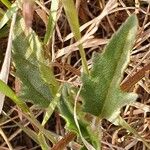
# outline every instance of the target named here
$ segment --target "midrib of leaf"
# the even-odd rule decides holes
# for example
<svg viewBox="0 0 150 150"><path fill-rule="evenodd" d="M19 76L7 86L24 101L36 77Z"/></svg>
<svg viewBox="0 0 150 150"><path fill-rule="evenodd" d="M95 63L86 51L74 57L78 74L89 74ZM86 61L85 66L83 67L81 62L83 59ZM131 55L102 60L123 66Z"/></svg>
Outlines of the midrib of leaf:
<svg viewBox="0 0 150 150"><path fill-rule="evenodd" d="M102 111L101 112L102 114L105 107L107 105L106 101L107 102L109 98L110 100L110 96L112 92L112 88L113 90L115 83L114 85L115 79L117 75L115 75L119 72L116 70L121 70L119 69L118 69L120 64L118 63L121 62L122 59L124 55L124 50L123 51L123 53L121 53L119 58L120 58L113 72L113 77L108 88L107 93L105 97L105 102L103 104ZM126 62L130 61L129 60L129 54L126 60ZM125 44L122 46L122 49L126 48L125 47L126 44ZM127 38L125 43L128 41L128 40ZM125 65L124 63L124 69L125 67L127 63ZM129 35L129 30L128 33ZM123 71L123 68L122 69ZM120 78L121 80L121 77Z"/></svg>
<svg viewBox="0 0 150 150"><path fill-rule="evenodd" d="M93 66L91 71L91 75L89 76L83 74L83 91L81 91L81 96L83 97L84 103L83 108L84 106L84 111L100 117L101 119L105 118L106 119L114 119L118 114L119 116L119 110L125 105L130 102L131 102L137 98L137 95L133 93L127 93L121 90L120 85L119 85L123 76L123 72L125 69L129 60L130 50L132 49L135 38L135 34L137 30L138 24L138 23L137 19L135 15L132 15L121 27L117 33L112 37L109 43L102 54L98 54L98 56L93 59ZM90 92L90 88L94 94L93 96ZM96 109L91 109L91 105L95 108Z"/></svg>

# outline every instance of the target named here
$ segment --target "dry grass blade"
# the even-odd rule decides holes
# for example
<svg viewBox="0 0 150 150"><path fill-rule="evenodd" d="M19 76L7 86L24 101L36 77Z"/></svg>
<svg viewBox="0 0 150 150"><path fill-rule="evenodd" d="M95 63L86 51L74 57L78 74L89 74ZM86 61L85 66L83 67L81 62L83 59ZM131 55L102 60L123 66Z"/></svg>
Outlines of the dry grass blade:
<svg viewBox="0 0 150 150"><path fill-rule="evenodd" d="M67 145L71 142L69 141L72 141L76 136L76 134L72 132L71 132L67 134L58 142L56 142L58 143L54 145L51 150L63 150L66 146Z"/></svg>
<svg viewBox="0 0 150 150"><path fill-rule="evenodd" d="M9 148L9 150L13 150L13 148L11 144L5 134L1 128L0 129L0 133L3 138L7 144Z"/></svg>
<svg viewBox="0 0 150 150"><path fill-rule="evenodd" d="M104 9L103 10L100 15L90 21L86 23L80 27L80 31L82 31L86 29L88 26L89 28L87 32L87 34L90 30L91 32L88 34L90 35L96 32L97 29L96 30L95 27L97 28L98 25L104 17L108 15L113 10L118 6L118 4L116 0L109 0L106 5ZM71 33L67 35L64 39L64 41L66 41L73 37L73 33ZM87 38L87 35L86 36Z"/></svg>
<svg viewBox="0 0 150 150"><path fill-rule="evenodd" d="M9 74L10 64L11 56L12 42L13 30L15 23L16 17L16 13L14 13L10 29L8 41L6 52L4 60L0 74L0 79L6 83L7 84ZM5 95L1 93L0 94L0 114L2 111L3 105L5 97Z"/></svg>
<svg viewBox="0 0 150 150"><path fill-rule="evenodd" d="M75 51L79 50L78 45L79 47L80 42L81 44L82 42L83 48L89 48L94 47L98 46L96 47L107 44L108 40L109 39L97 39L93 37L88 38L90 39L83 38L77 42L73 43L73 44L63 48L59 50L58 51L56 54L56 58L59 58L63 56L63 55L67 55Z"/></svg>
<svg viewBox="0 0 150 150"><path fill-rule="evenodd" d="M122 83L121 87L124 91L128 91L140 80L144 77L146 72L150 70L150 63L145 66L134 75L127 80L123 83Z"/></svg>
<svg viewBox="0 0 150 150"><path fill-rule="evenodd" d="M23 8L22 12L23 10L23 15L25 22L27 30L32 26L33 17L34 9L34 1L30 0L25 0L23 1L23 5L22 8L23 6L22 10Z"/></svg>

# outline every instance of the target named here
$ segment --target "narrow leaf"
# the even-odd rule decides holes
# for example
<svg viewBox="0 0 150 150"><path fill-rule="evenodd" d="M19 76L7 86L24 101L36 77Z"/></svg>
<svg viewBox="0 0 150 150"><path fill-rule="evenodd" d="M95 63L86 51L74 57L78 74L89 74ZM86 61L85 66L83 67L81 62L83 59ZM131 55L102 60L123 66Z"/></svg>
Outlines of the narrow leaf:
<svg viewBox="0 0 150 150"><path fill-rule="evenodd" d="M0 79L6 83L7 85L8 79L10 68L11 57L12 41L13 29L15 24L16 18L16 13L15 13L12 18L11 26L10 27L8 40L7 47L5 54L4 60L2 66L0 74ZM0 104L0 114L1 112L4 104L5 96L6 95L0 94L0 95L0 101L1 99Z"/></svg>
<svg viewBox="0 0 150 150"><path fill-rule="evenodd" d="M43 133L41 134L46 135L44 136L52 142L52 143L56 143L57 141L56 142L56 137L54 133L53 133L48 130L44 129L44 128L38 121L33 114L29 114L31 115L29 116L25 114L24 115L33 125L39 129L40 133Z"/></svg>
<svg viewBox="0 0 150 150"><path fill-rule="evenodd" d="M42 150L48 150L49 148L49 147L43 134L41 133L39 134L38 135L39 145L41 146Z"/></svg>
<svg viewBox="0 0 150 150"><path fill-rule="evenodd" d="M0 30L0 38L4 38L8 36L9 32L9 27L7 25L5 26L1 29Z"/></svg>
<svg viewBox="0 0 150 150"><path fill-rule="evenodd" d="M80 27L79 24L78 16L77 11L75 7L74 2L73 0L61 0L66 14L69 24L74 35L76 41L77 41L81 39L81 35L79 27ZM87 64L86 57L82 44L79 45L79 50L81 57L82 60L83 70L86 74L89 74L89 72Z"/></svg>
<svg viewBox="0 0 150 150"><path fill-rule="evenodd" d="M15 103L25 112L29 112L29 108L27 106L22 100L18 98L14 92L1 80L0 81L0 92L2 93L14 101L14 103Z"/></svg>
<svg viewBox="0 0 150 150"><path fill-rule="evenodd" d="M8 114L4 113L4 115L8 117L10 120L11 118L13 122L21 129L33 140L38 144L39 144L38 139L38 137L36 136L38 136L36 132L31 129L26 125L22 125L22 124L12 119Z"/></svg>
<svg viewBox="0 0 150 150"><path fill-rule="evenodd" d="M138 22L136 15L131 15L127 20L120 28L117 33L115 33L109 43L104 50L103 54L98 54L94 56L93 61L93 67L91 71L89 76L84 74L82 75L83 88L81 92L84 102L84 111L100 117L101 119L105 118L111 120L111 121L116 118L119 114L121 107L132 102L137 99L137 94L123 92L120 88L120 83L122 79L124 71L128 65L129 61L130 52L133 46L135 38L137 32Z"/></svg>
<svg viewBox="0 0 150 150"><path fill-rule="evenodd" d="M61 93L60 95L61 88L60 86L60 90L59 88L58 92L54 98L49 105L46 112L44 116L44 118L42 122L42 125L43 127L51 116L53 112L54 111L56 106L57 106L58 102L60 99Z"/></svg>
<svg viewBox="0 0 150 150"><path fill-rule="evenodd" d="M14 2L4 15L2 19L0 21L0 30L3 26L4 27L5 24L11 19L13 14L17 12L18 8L17 4L15 3Z"/></svg>
<svg viewBox="0 0 150 150"><path fill-rule="evenodd" d="M38 144L39 144L38 137L37 133L33 130L26 126L27 127L25 127L19 123L15 121L14 120L15 124L16 124L20 127L19 128L23 130L23 132L24 132L34 141Z"/></svg>
<svg viewBox="0 0 150 150"><path fill-rule="evenodd" d="M8 8L12 7L11 6L11 4L9 0L1 0L2 3Z"/></svg>
<svg viewBox="0 0 150 150"><path fill-rule="evenodd" d="M51 5L51 9L50 9L48 22L47 29L44 39L44 44L50 43L49 42L53 34L54 29L57 19L57 13L59 5L59 1L57 0L52 0Z"/></svg>

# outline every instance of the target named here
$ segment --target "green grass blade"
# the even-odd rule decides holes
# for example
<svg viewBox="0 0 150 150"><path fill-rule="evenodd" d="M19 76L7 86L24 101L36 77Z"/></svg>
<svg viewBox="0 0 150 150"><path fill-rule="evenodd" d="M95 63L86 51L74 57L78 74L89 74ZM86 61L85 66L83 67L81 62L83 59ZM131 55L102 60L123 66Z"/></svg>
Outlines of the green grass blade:
<svg viewBox="0 0 150 150"><path fill-rule="evenodd" d="M21 128L19 129L23 129L21 130L26 133L30 138L38 144L39 144L38 136L37 133L28 127L25 127L19 123L15 121L15 125L16 124ZM14 120L13 119L13 121L14 121Z"/></svg>
<svg viewBox="0 0 150 150"><path fill-rule="evenodd" d="M29 113L29 109L27 105L19 98L18 98L14 92L1 80L0 81L0 92L2 93L14 101L14 103L16 103L23 111L24 112Z"/></svg>
<svg viewBox="0 0 150 150"><path fill-rule="evenodd" d="M98 54L94 56L93 61L93 67L91 71L89 76L87 75L83 75L82 80L83 84L83 88L81 92L84 102L84 111L90 113L103 119L103 118L108 119L113 122L113 118L114 119L119 115L120 111L120 110L123 106L132 102L137 99L137 94L133 93L129 93L123 92L120 88L120 83L122 79L124 71L128 65L129 61L130 52L134 44L135 39L137 31L138 23L138 21L136 15L131 15L126 21L120 28L117 33L115 33L102 54Z"/></svg>
<svg viewBox="0 0 150 150"><path fill-rule="evenodd" d="M56 95L49 105L46 112L44 116L44 118L42 122L42 125L43 127L51 116L53 112L54 111L56 106L57 106L59 99L60 101L61 92L60 94L61 90L61 86L60 89L59 89L57 94L56 92Z"/></svg>
<svg viewBox="0 0 150 150"><path fill-rule="evenodd" d="M43 133L41 134L45 135L46 138L50 140L53 144L57 142L54 134L51 132L45 129L44 128L37 120L34 116L33 114L29 114L31 115L29 116L25 114L24 114L27 119L34 125L39 129L40 133Z"/></svg>
<svg viewBox="0 0 150 150"><path fill-rule="evenodd" d="M48 44L51 39L51 37L52 37L55 25L56 25L57 13L59 6L59 1L57 0L52 0L51 3L51 8L50 9L48 22L47 29L44 39L44 44Z"/></svg>
<svg viewBox="0 0 150 150"><path fill-rule="evenodd" d="M49 148L49 147L43 134L41 132L38 136L39 144L41 146L42 150L48 150Z"/></svg>
<svg viewBox="0 0 150 150"><path fill-rule="evenodd" d="M5 12L1 7L0 10L0 20L1 20L3 16L5 13Z"/></svg>
<svg viewBox="0 0 150 150"><path fill-rule="evenodd" d="M38 144L39 144L37 133L33 131L33 130L28 127L24 127L23 125L17 123L17 124L23 131L24 132L34 141Z"/></svg>
<svg viewBox="0 0 150 150"><path fill-rule="evenodd" d="M0 30L3 26L4 28L4 26L11 18L13 14L17 12L18 8L17 4L15 3L14 2L4 15L2 19L0 21Z"/></svg>
<svg viewBox="0 0 150 150"><path fill-rule="evenodd" d="M81 38L81 34L79 29L80 25L79 27L79 22L76 7L75 9L74 1L72 0L61 0L66 14L69 24L74 35L76 41L80 40ZM83 71L87 74L89 74L88 65L87 66L86 56L82 45L80 43L79 48L79 49L82 61L83 69Z"/></svg>
<svg viewBox="0 0 150 150"><path fill-rule="evenodd" d="M8 8L12 7L11 6L11 4L9 0L1 0L2 3Z"/></svg>

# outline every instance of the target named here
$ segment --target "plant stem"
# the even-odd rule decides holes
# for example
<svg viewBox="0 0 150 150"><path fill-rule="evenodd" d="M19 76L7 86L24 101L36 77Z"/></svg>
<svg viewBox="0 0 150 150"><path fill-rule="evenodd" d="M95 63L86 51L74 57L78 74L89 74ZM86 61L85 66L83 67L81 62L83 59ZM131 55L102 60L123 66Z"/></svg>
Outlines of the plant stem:
<svg viewBox="0 0 150 150"><path fill-rule="evenodd" d="M101 149L102 133L101 126L102 121L101 118L97 117L95 119L95 127L94 132L97 132L97 136L99 137L100 144L99 145L99 149Z"/></svg>
<svg viewBox="0 0 150 150"><path fill-rule="evenodd" d="M75 40L78 41L81 39L81 35L80 31L79 27L80 29L79 23L78 14L74 4L74 1L72 0L61 0L62 3L67 17L69 23L72 31L74 35ZM79 51L81 56L83 68L83 72L87 74L89 74L88 66L87 64L85 52L81 43L80 43L78 47L79 47Z"/></svg>
<svg viewBox="0 0 150 150"><path fill-rule="evenodd" d="M79 51L81 56L83 68L83 72L84 72L89 75L89 71L86 58L85 52L82 45L77 46L79 47Z"/></svg>

